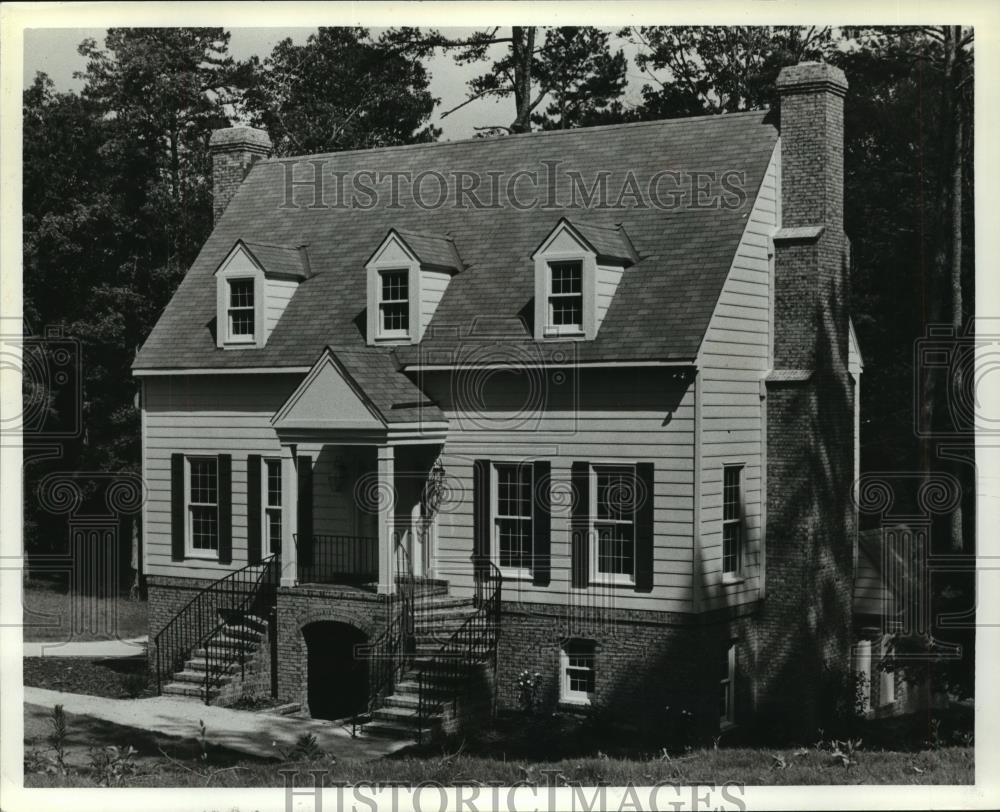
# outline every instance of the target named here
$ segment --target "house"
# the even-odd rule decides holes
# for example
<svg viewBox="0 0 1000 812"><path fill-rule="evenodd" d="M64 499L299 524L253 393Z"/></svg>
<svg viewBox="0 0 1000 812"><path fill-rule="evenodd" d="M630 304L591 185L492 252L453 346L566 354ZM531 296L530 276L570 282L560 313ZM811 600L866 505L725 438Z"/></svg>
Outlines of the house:
<svg viewBox="0 0 1000 812"><path fill-rule="evenodd" d="M763 111L271 160L267 134L243 127L213 134L215 228L133 364L141 388L143 467L150 494L142 521L154 667L163 690L217 702L260 690L332 719L371 709L373 731L448 727L491 706L516 707L524 670L545 710L608 712L625 724L670 726L683 716L706 736L765 720L767 730L814 734L827 702L822 675L850 670L856 517L850 494L857 473L860 358L848 316L848 242L843 232L843 73L823 63L802 63L779 74L780 113Z"/></svg>

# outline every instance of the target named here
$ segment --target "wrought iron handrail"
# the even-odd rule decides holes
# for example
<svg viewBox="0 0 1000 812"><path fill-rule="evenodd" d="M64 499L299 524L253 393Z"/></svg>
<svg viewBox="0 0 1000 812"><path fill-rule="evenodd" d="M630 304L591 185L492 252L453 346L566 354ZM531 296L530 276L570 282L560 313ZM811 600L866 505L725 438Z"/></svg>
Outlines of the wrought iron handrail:
<svg viewBox="0 0 1000 812"><path fill-rule="evenodd" d="M220 612L240 605L245 595L255 590L259 574L256 570L272 559L277 560L277 556L272 556L259 563L246 565L204 587L154 636L153 641L156 651L156 681L158 694L162 692L163 677L177 672L194 649L200 646L218 627L221 619Z"/></svg>
<svg viewBox="0 0 1000 812"><path fill-rule="evenodd" d="M492 658L494 677L496 673L503 577L499 569L488 557L472 555L475 582L474 603L476 610L451 636L418 672L418 686L417 737L422 738L425 719L439 711L450 701L454 706L468 687L474 667ZM431 695L430 684L432 680L445 687Z"/></svg>
<svg viewBox="0 0 1000 812"><path fill-rule="evenodd" d="M242 640L239 645L230 648L214 645L221 634L237 624L244 624L249 616L263 617L265 621L269 620L270 611L276 604L276 590L279 573L278 556L272 555L262 562L263 566L253 590L247 594L238 606L220 611L222 622L204 641L206 667L204 685L204 702L209 705L212 690L218 686L233 664L239 661L241 680L246 678L246 647ZM271 629L273 635L277 630Z"/></svg>
<svg viewBox="0 0 1000 812"><path fill-rule="evenodd" d="M375 582L378 577L378 538L340 534L294 534L293 539L297 550L298 568L297 579L303 583L328 583L361 584Z"/></svg>
<svg viewBox="0 0 1000 812"><path fill-rule="evenodd" d="M397 538L395 549L396 560L397 586L395 605L398 609L392 616L386 629L375 641L366 647L365 655L369 662L368 681L368 700L365 708L368 719L392 691L398 678L412 663L414 651L414 577L409 553ZM356 735L358 727L361 723L357 714L352 718L352 736Z"/></svg>

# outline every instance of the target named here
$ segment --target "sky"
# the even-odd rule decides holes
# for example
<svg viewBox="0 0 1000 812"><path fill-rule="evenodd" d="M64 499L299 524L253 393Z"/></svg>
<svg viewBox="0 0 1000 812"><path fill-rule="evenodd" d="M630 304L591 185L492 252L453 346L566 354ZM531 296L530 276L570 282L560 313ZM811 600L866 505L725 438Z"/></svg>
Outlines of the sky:
<svg viewBox="0 0 1000 812"><path fill-rule="evenodd" d="M450 56L438 53L424 62L431 75L431 93L441 100L431 121L442 129L442 141L473 137L476 127L510 124L514 117L513 99L479 99L441 120L440 114L461 103L466 97L466 82L482 71L484 64L457 67ZM83 82L73 76L74 72L84 70L87 62L76 50L82 39L93 38L102 46L105 28L75 28L69 29L39 28L25 30L24 87L31 85L37 70L47 73L60 91L81 90ZM229 52L238 61L254 55L265 58L280 40L290 36L296 44L303 44L314 28L230 28L231 36ZM613 36L613 48L622 47L629 58L629 80L626 98L637 99L644 80L631 60L636 48ZM466 35L475 29L453 28L442 31L457 36Z"/></svg>

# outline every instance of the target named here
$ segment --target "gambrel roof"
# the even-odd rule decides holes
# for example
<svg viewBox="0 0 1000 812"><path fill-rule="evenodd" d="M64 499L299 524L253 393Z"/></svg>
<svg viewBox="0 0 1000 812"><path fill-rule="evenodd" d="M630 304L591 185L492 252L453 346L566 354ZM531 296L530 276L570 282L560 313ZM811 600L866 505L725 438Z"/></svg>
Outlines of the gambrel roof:
<svg viewBox="0 0 1000 812"><path fill-rule="evenodd" d="M460 257L462 268L449 282L420 345L393 349L397 362L409 365L432 355L441 361L475 341L506 344L516 351L536 347L530 324L534 293L533 253L563 217L605 251L621 244L623 230L638 261L626 269L595 339L566 345L578 361L687 361L695 359L779 135L772 114L754 112L359 151L257 162L224 213L136 358L134 369L311 367L327 346L340 352L365 349L366 261L393 228L419 253L429 254L436 263ZM315 166L329 179L327 194L332 194L333 176L350 178L362 172L439 173L447 178L466 172L483 179L478 199L489 201L489 172L508 178L523 170L539 173L539 196L544 197L546 166L556 166L555 201L571 200L573 172L588 190L603 177L613 203L632 175L642 187L658 173L675 172L685 178L739 172L745 194L734 207L641 207L626 193L623 207L547 206L417 206L403 183L397 201L383 195L372 208L289 206L284 199L288 177L310 180ZM216 306L215 270L238 240L283 248L265 261L295 263L288 246L308 245L308 270L263 347L236 351L217 348L213 334ZM296 188L306 204L310 189ZM503 326L483 332L484 323ZM561 345L546 341L549 352Z"/></svg>

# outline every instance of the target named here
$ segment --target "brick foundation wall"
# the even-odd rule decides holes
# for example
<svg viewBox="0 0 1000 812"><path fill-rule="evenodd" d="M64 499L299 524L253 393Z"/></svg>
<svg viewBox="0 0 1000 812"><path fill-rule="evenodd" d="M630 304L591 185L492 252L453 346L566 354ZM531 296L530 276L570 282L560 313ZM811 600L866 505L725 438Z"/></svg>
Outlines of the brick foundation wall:
<svg viewBox="0 0 1000 812"><path fill-rule="evenodd" d="M737 646L736 689L737 725L746 726L753 718L754 659L751 645L754 607L711 613L701 617L655 612L609 610L570 618L565 607L503 603L497 677L498 707L509 710L519 709L517 679L522 670L540 674L539 710L544 713L559 711L598 714L616 726L662 737L662 746L711 742L720 732L719 699L720 662L731 641ZM582 639L594 642L595 697L591 706L583 708L560 703L561 650L567 639Z"/></svg>
<svg viewBox="0 0 1000 812"><path fill-rule="evenodd" d="M293 588L279 588L277 596L277 627L278 639L277 670L278 698L286 702L301 702L304 710L308 712L308 652L302 628L313 622L331 621L349 624L365 633L371 642L386 628L387 620L395 610L390 602L378 599L376 595L349 590L311 589L300 586Z"/></svg>

